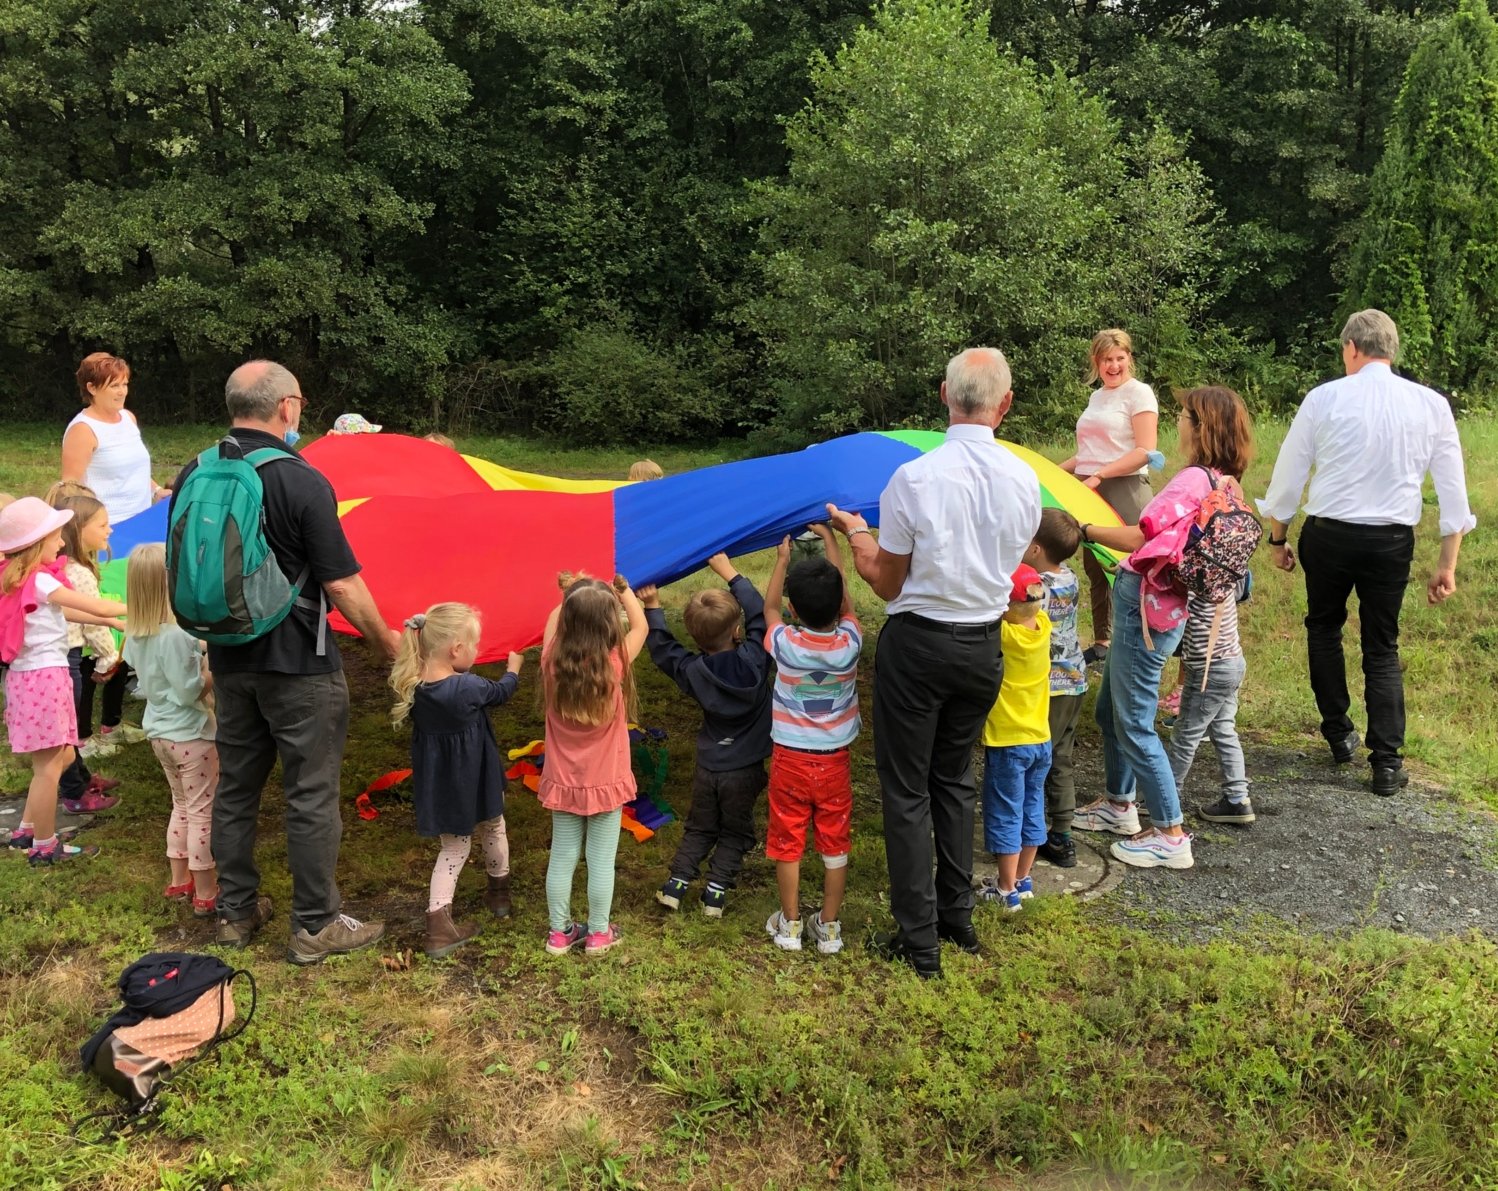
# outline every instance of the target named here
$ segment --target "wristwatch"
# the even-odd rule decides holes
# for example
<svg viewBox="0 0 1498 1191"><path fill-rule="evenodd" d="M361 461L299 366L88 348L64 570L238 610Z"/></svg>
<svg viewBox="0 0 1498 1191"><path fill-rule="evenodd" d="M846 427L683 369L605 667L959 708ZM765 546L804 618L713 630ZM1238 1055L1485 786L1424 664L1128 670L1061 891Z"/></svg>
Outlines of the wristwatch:
<svg viewBox="0 0 1498 1191"><path fill-rule="evenodd" d="M858 534L873 534L869 526L865 525L850 528L846 532L845 537L850 538Z"/></svg>
<svg viewBox="0 0 1498 1191"><path fill-rule="evenodd" d="M1272 536L1268 536L1268 544L1272 547L1283 547L1287 545L1288 539L1288 535L1284 537L1276 539Z"/></svg>
<svg viewBox="0 0 1498 1191"><path fill-rule="evenodd" d="M1083 523L1079 525L1080 536L1083 543L1091 543L1090 531L1091 527L1091 523Z"/></svg>

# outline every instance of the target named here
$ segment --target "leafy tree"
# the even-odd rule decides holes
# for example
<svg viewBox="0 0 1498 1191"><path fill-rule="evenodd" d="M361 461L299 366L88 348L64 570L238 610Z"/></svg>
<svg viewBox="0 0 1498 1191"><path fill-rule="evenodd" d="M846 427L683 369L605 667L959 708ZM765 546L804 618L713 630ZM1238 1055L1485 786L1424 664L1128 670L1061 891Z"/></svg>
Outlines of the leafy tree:
<svg viewBox="0 0 1498 1191"><path fill-rule="evenodd" d="M1168 322L1189 313L1196 300L1191 294L1210 234L1204 185L1166 132L1156 131L1134 150L1142 170L1130 179L1127 152L1101 103L1059 74L1044 76L1004 55L988 36L985 19L954 0L906 0L885 5L834 59L821 58L813 69L814 100L788 123L788 179L759 187L766 294L748 305L747 318L765 339L783 423L805 437L894 422L929 409L935 375L952 350L975 343L999 344L1012 359L1022 409L1048 403L1072 411L1082 395L1079 372L1088 336L1102 324L1142 317Z"/></svg>
<svg viewBox="0 0 1498 1191"><path fill-rule="evenodd" d="M1345 305L1349 310L1374 305L1389 312L1401 329L1401 356L1409 370L1437 384L1457 390L1498 380L1498 100L1498 32L1484 0L1462 0L1456 15L1431 30L1411 57L1389 131L1386 149L1373 178L1373 195L1353 254Z"/></svg>

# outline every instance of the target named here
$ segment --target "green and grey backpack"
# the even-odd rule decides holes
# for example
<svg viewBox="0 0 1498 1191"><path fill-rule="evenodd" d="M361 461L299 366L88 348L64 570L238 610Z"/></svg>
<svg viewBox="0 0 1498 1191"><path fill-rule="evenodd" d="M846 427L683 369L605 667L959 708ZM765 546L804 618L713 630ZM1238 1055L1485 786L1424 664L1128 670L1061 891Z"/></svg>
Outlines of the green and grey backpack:
<svg viewBox="0 0 1498 1191"><path fill-rule="evenodd" d="M193 637L218 645L242 645L260 638L280 624L297 604L319 610L318 653L325 653L325 604L301 597L311 569L305 566L294 582L287 579L265 535L264 490L258 470L281 460L309 467L300 457L269 446L245 453L239 441L231 436L199 455L196 466L175 496L167 535L166 560L171 607L180 626ZM226 455L224 447L231 446L239 453Z"/></svg>

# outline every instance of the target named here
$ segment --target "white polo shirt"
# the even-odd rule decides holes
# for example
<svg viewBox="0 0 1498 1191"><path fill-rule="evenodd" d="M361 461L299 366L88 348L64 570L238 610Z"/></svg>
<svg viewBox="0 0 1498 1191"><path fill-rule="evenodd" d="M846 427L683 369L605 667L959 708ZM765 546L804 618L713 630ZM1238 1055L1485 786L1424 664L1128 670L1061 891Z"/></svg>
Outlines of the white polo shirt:
<svg viewBox="0 0 1498 1191"><path fill-rule="evenodd" d="M1463 457L1455 421L1448 402L1436 391L1395 375L1387 363L1367 363L1356 373L1318 386L1305 397L1282 444L1266 496L1257 502L1261 514L1288 523L1295 515L1309 477L1309 489L1304 506L1306 514L1355 524L1416 526L1422 517L1422 481L1429 472L1438 498L1441 536L1469 532L1477 525L1467 495Z"/></svg>
<svg viewBox="0 0 1498 1191"><path fill-rule="evenodd" d="M997 620L1008 607L1012 573L1019 564L1039 525L1041 503L1039 483L1034 471L997 443L991 428L964 423L948 427L944 444L897 469L880 497L879 545L892 554L911 556L909 572L900 593L887 605L887 614L908 612L949 623L987 623Z"/></svg>

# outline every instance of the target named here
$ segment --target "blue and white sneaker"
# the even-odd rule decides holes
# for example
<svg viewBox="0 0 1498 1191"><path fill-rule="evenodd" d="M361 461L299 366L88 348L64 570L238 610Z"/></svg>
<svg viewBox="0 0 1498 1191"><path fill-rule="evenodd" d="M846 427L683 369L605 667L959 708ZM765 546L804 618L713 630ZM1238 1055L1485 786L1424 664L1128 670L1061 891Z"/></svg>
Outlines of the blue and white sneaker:
<svg viewBox="0 0 1498 1191"><path fill-rule="evenodd" d="M1017 879L1015 891L1020 899L1025 900L1033 898L1034 893L1032 877L1027 876L1022 878Z"/></svg>
<svg viewBox="0 0 1498 1191"><path fill-rule="evenodd" d="M1141 832L1137 807L1132 801L1123 811L1104 797L1076 810L1073 829L1091 832L1107 832L1119 835L1133 836Z"/></svg>
<svg viewBox="0 0 1498 1191"><path fill-rule="evenodd" d="M705 888L701 897L703 914L710 918L721 918L724 912L727 890L710 882Z"/></svg>
<svg viewBox="0 0 1498 1191"><path fill-rule="evenodd" d="M1002 905L1006 912L1012 913L1022 910L1022 901L1017 888L1013 890L1003 890L999 885L996 877L983 878L975 892L979 901Z"/></svg>
<svg viewBox="0 0 1498 1191"><path fill-rule="evenodd" d="M669 877L662 887L655 894L658 903L674 911L678 909L689 888L689 882L673 877Z"/></svg>
<svg viewBox="0 0 1498 1191"><path fill-rule="evenodd" d="M1194 866L1190 834L1183 834L1174 840L1155 829L1132 838L1115 841L1110 850L1112 856L1124 863L1141 868L1165 867L1173 869L1188 869Z"/></svg>

